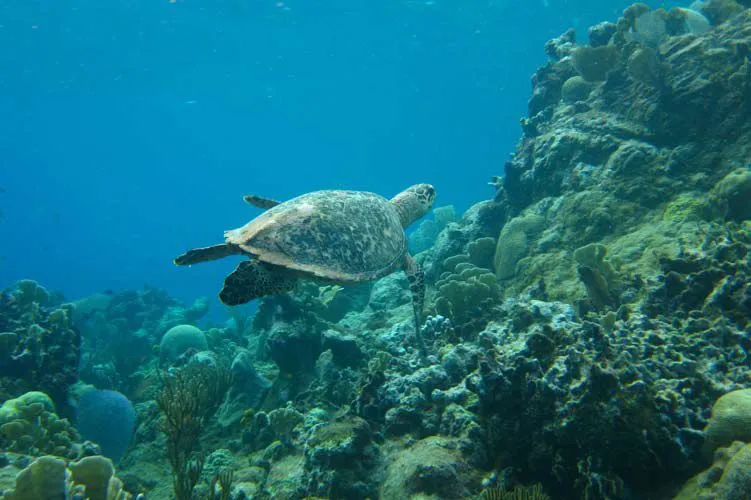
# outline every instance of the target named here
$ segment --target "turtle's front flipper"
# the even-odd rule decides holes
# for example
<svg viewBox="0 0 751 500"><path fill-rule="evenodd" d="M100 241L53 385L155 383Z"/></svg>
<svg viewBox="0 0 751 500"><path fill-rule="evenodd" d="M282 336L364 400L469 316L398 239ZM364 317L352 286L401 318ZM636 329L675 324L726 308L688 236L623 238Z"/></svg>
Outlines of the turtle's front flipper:
<svg viewBox="0 0 751 500"><path fill-rule="evenodd" d="M254 195L245 195L243 198L245 202L258 208L265 209L263 210L269 209L275 206L280 204L281 202L275 200L262 197Z"/></svg>
<svg viewBox="0 0 751 500"><path fill-rule="evenodd" d="M196 263L219 259L236 254L241 254L243 253L241 249L235 245L225 244L212 245L214 246L195 249L191 250L180 256L174 259L174 263L180 266L191 265Z"/></svg>
<svg viewBox="0 0 751 500"><path fill-rule="evenodd" d="M425 292L424 272L408 253L405 256L404 270L408 278L410 291L412 296L415 333L418 346L422 355L426 355L426 349L422 338L421 331L424 302Z"/></svg>
<svg viewBox="0 0 751 500"><path fill-rule="evenodd" d="M233 272L226 277L223 287L219 295L221 301L225 304L231 306L243 304L262 296L280 294L290 291L295 287L297 280L296 275L288 270L280 267L262 263L256 260L242 261Z"/></svg>

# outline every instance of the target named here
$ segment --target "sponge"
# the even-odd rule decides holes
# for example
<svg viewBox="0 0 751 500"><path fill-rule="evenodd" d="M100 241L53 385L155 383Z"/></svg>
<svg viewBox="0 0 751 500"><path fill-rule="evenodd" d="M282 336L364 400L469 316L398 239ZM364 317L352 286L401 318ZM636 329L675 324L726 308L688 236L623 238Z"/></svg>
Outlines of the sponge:
<svg viewBox="0 0 751 500"><path fill-rule="evenodd" d="M135 411L130 401L122 394L116 391L108 390L92 390L83 394L78 403L77 414L77 427L83 438L95 442L100 446L102 453L117 463L126 452L134 429L135 419Z"/></svg>

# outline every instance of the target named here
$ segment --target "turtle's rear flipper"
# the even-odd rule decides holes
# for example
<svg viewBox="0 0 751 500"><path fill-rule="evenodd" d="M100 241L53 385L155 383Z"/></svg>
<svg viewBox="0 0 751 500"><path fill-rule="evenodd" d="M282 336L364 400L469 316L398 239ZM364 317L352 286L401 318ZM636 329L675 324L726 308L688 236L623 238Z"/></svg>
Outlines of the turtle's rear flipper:
<svg viewBox="0 0 751 500"><path fill-rule="evenodd" d="M262 296L280 294L290 291L295 287L297 280L295 274L283 268L262 263L256 260L241 262L233 272L226 277L223 287L219 295L221 301L225 304L231 306L243 304Z"/></svg>
<svg viewBox="0 0 751 500"><path fill-rule="evenodd" d="M262 197L254 195L245 195L243 199L247 203L261 209L269 209L275 206L280 204L281 202L275 200Z"/></svg>
<svg viewBox="0 0 751 500"><path fill-rule="evenodd" d="M422 337L421 332L424 303L425 291L424 272L409 254L405 255L404 270L408 279L410 291L412 296L415 333L418 347L422 355L426 354L425 346Z"/></svg>
<svg viewBox="0 0 751 500"><path fill-rule="evenodd" d="M196 263L219 259L236 254L241 254L243 253L240 248L234 245L224 244L220 244L207 247L193 249L175 258L173 262L179 266L191 265Z"/></svg>

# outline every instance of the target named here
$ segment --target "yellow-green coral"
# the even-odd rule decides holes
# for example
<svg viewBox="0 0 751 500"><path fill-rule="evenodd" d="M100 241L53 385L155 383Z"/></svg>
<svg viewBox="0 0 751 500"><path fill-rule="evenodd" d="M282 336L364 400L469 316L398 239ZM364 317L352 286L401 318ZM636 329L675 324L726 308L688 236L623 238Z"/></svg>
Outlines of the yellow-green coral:
<svg viewBox="0 0 751 500"><path fill-rule="evenodd" d="M75 451L72 445L80 438L67 419L61 419L56 415L54 406L50 398L46 394L39 392L29 392L17 398L6 401L0 408L0 442L7 450L35 455L46 453L53 453L59 456L71 456Z"/></svg>
<svg viewBox="0 0 751 500"><path fill-rule="evenodd" d="M533 240L541 233L545 225L545 217L533 213L513 218L504 226L499 237L494 258L494 266L497 278L503 280L515 276L517 262L526 254Z"/></svg>
<svg viewBox="0 0 751 500"><path fill-rule="evenodd" d="M494 301L501 298L501 290L495 275L487 269L478 267L471 263L450 257L444 263L444 268L450 268L451 263L455 265L452 271L443 273L440 280L436 283L438 294L435 304L435 310L438 314L450 318L456 327L460 328L477 318L480 308L490 300Z"/></svg>
<svg viewBox="0 0 751 500"><path fill-rule="evenodd" d="M84 458L78 461L67 463L63 460L53 456L43 456L38 458L27 467L20 472L16 478L14 488L3 492L3 500L30 500L68 498L85 498L93 500L128 500L134 497L124 490L122 481L114 475L114 467L110 459L98 455Z"/></svg>

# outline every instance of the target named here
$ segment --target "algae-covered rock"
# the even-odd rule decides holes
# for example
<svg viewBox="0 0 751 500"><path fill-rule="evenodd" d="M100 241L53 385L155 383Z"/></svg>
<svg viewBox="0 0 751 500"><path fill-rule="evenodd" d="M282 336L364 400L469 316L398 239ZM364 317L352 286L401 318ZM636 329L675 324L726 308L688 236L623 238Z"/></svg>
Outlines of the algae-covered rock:
<svg viewBox="0 0 751 500"><path fill-rule="evenodd" d="M597 47L581 46L574 50L572 54L573 64L578 73L588 82L593 82L604 81L607 77L608 73L615 67L619 59L619 53L617 48L611 44Z"/></svg>
<svg viewBox="0 0 751 500"><path fill-rule="evenodd" d="M632 78L646 85L662 90L664 86L665 82L667 68L663 64L655 50L648 47L643 47L635 50L629 57L627 64L627 71Z"/></svg>
<svg viewBox="0 0 751 500"><path fill-rule="evenodd" d="M668 222L676 224L687 222L694 222L705 219L707 211L706 195L696 192L690 192L681 194L666 204L663 214L663 219Z"/></svg>
<svg viewBox="0 0 751 500"><path fill-rule="evenodd" d="M607 246L597 243L593 243L576 249L573 254L577 267L578 274L585 286L589 297L597 309L607 306L618 306L617 283L617 276L609 262L605 260L607 253Z"/></svg>
<svg viewBox="0 0 751 500"><path fill-rule="evenodd" d="M292 407L276 408L268 414L269 423L277 438L286 444L290 444L296 435L295 430L297 426L303 423L304 419L303 415L297 411Z"/></svg>
<svg viewBox="0 0 751 500"><path fill-rule="evenodd" d="M393 463L387 468L385 480L380 490L381 498L406 499L430 498L437 499L471 498L471 492L478 489L480 480L479 475L471 469L457 449L457 440L434 436L419 441L407 449L399 453Z"/></svg>
<svg viewBox="0 0 751 500"><path fill-rule="evenodd" d="M364 457L365 448L370 442L371 431L367 422L360 418L354 417L346 420L324 424L316 427L307 440L305 454L308 463L315 467L323 465L336 468L345 468L353 466L355 462Z"/></svg>
<svg viewBox="0 0 751 500"><path fill-rule="evenodd" d="M271 498L283 500L296 500L305 497L306 478L305 469L305 458L301 455L289 455L272 463L265 481L264 485L266 489L270 494Z"/></svg>
<svg viewBox="0 0 751 500"><path fill-rule="evenodd" d="M251 353L244 349L240 349L231 363L232 381L225 404L220 407L217 417L223 426L227 427L240 421L249 409L257 409L265 399L271 387L271 382L256 371Z"/></svg>

